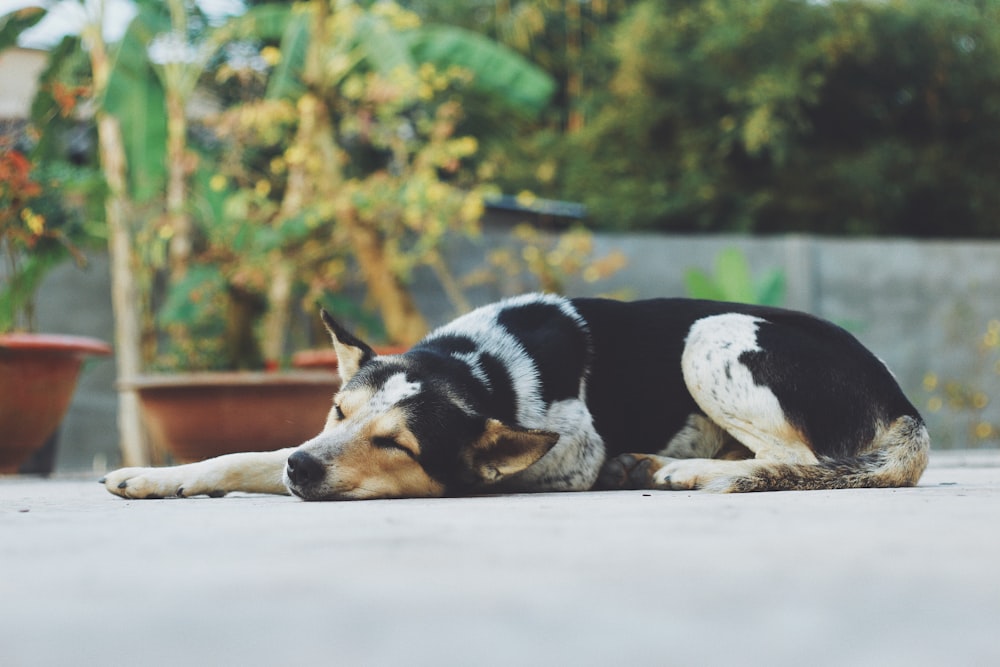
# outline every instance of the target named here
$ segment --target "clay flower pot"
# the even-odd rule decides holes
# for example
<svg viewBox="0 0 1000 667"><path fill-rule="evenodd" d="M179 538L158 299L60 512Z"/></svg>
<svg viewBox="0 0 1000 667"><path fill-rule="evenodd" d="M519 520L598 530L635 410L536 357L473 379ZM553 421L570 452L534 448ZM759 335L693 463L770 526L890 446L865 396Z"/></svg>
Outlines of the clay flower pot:
<svg viewBox="0 0 1000 667"><path fill-rule="evenodd" d="M0 473L15 473L22 462L43 445L56 430L68 409L84 358L89 355L105 356L111 354L112 348L100 340L85 337L47 334L2 334L0 338Z"/></svg>
<svg viewBox="0 0 1000 667"><path fill-rule="evenodd" d="M295 368L325 370L332 372L337 372L338 362L334 349L312 349L299 351L292 356L292 364ZM372 347L378 355L388 355L401 354L407 351L410 347L399 345L377 345Z"/></svg>
<svg viewBox="0 0 1000 667"><path fill-rule="evenodd" d="M286 372L205 372L139 376L121 383L121 387L138 391L144 421L156 445L169 452L177 462L189 462L235 452L266 451L299 445L318 434L322 429L332 405L332 398L340 384L338 376L324 371L290 371Z"/></svg>

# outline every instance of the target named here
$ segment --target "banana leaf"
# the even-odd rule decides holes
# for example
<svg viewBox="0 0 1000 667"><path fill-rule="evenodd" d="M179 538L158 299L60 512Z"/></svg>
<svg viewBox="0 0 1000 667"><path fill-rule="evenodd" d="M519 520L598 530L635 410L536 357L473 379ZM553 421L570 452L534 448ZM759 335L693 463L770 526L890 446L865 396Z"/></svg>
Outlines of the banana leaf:
<svg viewBox="0 0 1000 667"><path fill-rule="evenodd" d="M549 103L556 87L554 79L550 75L515 52L479 34L455 26L433 25L413 31L410 47L417 62L429 62L441 69L446 69L450 66L458 66L471 70L474 76L472 87L511 108L531 116L537 116Z"/></svg>
<svg viewBox="0 0 1000 667"><path fill-rule="evenodd" d="M301 79L308 47L311 29L311 14L303 11L289 13L281 38L280 49L282 57L269 78L266 97L270 99L295 99L306 91Z"/></svg>
<svg viewBox="0 0 1000 667"><path fill-rule="evenodd" d="M745 255L738 248L729 248L719 253L716 260L716 274L719 287L727 300L742 303L753 303L757 300L748 263Z"/></svg>
<svg viewBox="0 0 1000 667"><path fill-rule="evenodd" d="M15 45L22 32L36 25L48 13L46 8L39 6L29 6L8 13L0 17L0 51Z"/></svg>
<svg viewBox="0 0 1000 667"><path fill-rule="evenodd" d="M101 103L103 110L116 117L120 123L127 158L130 193L135 201L143 202L163 192L167 176L166 153L167 125L164 91L148 57L147 47L154 35L170 29L169 17L165 13L143 4L126 31L117 51L105 96Z"/></svg>
<svg viewBox="0 0 1000 667"><path fill-rule="evenodd" d="M473 76L472 88L510 109L532 117L538 115L549 103L556 88L554 78L512 50L476 33L452 26L437 25L420 27L406 32L391 31L380 18L366 17L358 29L356 47L371 68L386 74L399 67L414 68L423 63L430 63L443 70L455 65L471 71ZM291 13L281 41L282 60L270 77L267 93L268 98L294 98L304 91L301 75L311 34L310 14L303 12Z"/></svg>

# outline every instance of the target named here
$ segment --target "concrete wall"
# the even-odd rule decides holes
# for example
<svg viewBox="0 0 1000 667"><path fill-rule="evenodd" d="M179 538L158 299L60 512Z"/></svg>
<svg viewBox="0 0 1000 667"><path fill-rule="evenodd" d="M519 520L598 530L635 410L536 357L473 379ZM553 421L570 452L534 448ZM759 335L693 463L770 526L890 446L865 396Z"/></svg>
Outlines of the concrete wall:
<svg viewBox="0 0 1000 667"><path fill-rule="evenodd" d="M27 117L36 91L38 79L46 64L48 53L41 50L14 47L0 52L0 119L22 119Z"/></svg>
<svg viewBox="0 0 1000 667"><path fill-rule="evenodd" d="M925 410L937 448L979 446L966 435L971 425L985 418L1000 424L1000 377L976 347L990 320L1000 316L1000 242L825 239L799 236L760 238L733 236L673 236L633 235L597 235L597 255L619 248L630 258L628 268L600 284L575 283L569 286L571 296L626 290L635 298L684 295L684 270L695 267L711 270L716 255L727 246L742 247L756 276L777 267L788 274L788 306L806 310L846 326L888 363L915 404L924 409L931 395L922 387L925 374L932 372L943 378L956 378L984 389L996 401L975 418L946 408L933 414ZM63 470L99 468L118 463L113 362L97 360L88 367L66 421L57 466ZM93 335L111 340L112 328L106 258L97 257L84 272L67 264L53 273L44 286L38 306L41 330ZM475 242L456 241L448 251L456 275L462 276L480 266L486 251L505 242L507 231L491 229ZM430 275L418 274L414 282L420 307L434 323L444 322L456 313ZM491 284L468 292L475 305L503 296L502 287Z"/></svg>

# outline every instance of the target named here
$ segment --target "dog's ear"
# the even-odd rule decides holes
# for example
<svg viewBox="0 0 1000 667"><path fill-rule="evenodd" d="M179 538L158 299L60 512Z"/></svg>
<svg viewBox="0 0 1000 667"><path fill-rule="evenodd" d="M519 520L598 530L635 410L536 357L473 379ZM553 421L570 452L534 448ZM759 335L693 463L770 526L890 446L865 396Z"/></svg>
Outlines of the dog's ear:
<svg viewBox="0 0 1000 667"><path fill-rule="evenodd" d="M479 438L463 449L460 455L466 473L477 483L492 483L525 469L539 460L555 445L559 438L559 434L550 431L526 429L512 427L494 419L487 419L483 433Z"/></svg>
<svg viewBox="0 0 1000 667"><path fill-rule="evenodd" d="M347 383L362 366L376 355L374 351L365 343L354 336L336 321L325 309L321 309L321 317L327 330L331 336L338 361L338 371L343 383Z"/></svg>

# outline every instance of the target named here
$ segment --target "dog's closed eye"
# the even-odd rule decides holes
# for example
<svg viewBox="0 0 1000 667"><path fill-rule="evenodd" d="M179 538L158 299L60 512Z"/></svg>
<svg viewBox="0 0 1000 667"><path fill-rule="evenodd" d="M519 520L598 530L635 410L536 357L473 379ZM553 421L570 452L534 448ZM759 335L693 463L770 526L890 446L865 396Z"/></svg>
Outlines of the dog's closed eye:
<svg viewBox="0 0 1000 667"><path fill-rule="evenodd" d="M335 404L334 407L335 413L337 420L344 420L345 416L339 404Z"/></svg>
<svg viewBox="0 0 1000 667"><path fill-rule="evenodd" d="M400 443L395 438L382 436L380 437L375 437L372 439L372 443L376 448L388 450L397 450L406 454L412 458L416 458L414 452Z"/></svg>

